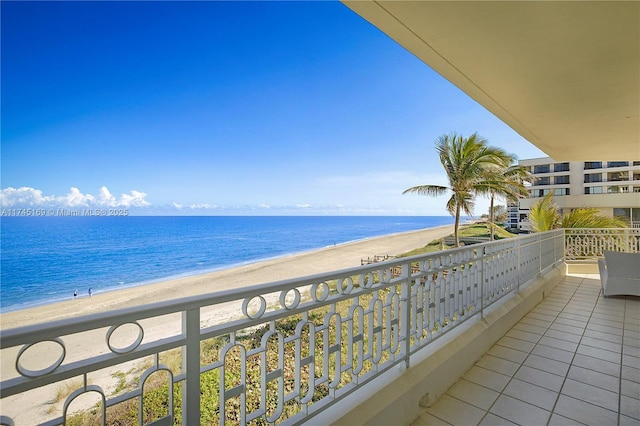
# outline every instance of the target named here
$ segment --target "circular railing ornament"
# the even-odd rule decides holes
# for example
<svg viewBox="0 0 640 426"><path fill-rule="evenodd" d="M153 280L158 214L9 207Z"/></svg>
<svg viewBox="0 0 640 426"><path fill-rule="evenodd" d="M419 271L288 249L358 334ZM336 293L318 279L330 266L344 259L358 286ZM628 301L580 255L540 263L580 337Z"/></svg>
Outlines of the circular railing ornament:
<svg viewBox="0 0 640 426"><path fill-rule="evenodd" d="M281 306L288 310L295 309L298 305L301 299L300 291L296 288L291 288L293 289L283 290L280 295L280 302ZM292 290L293 292L293 299L291 303L287 303L287 297Z"/></svg>
<svg viewBox="0 0 640 426"><path fill-rule="evenodd" d="M251 319L255 319L259 318L263 315L266 310L266 301L263 296L258 296L250 297L243 300L242 306L242 311L245 316ZM256 313L250 314L249 311L249 307L250 303L255 300L259 300L259 307Z"/></svg>
<svg viewBox="0 0 640 426"><path fill-rule="evenodd" d="M373 272L369 272L360 276L360 285L364 288L368 289L373 287L375 282L375 278Z"/></svg>
<svg viewBox="0 0 640 426"><path fill-rule="evenodd" d="M353 281L351 277L347 277L339 280L337 287L338 294L339 293L343 295L348 294L352 292L354 286Z"/></svg>
<svg viewBox="0 0 640 426"><path fill-rule="evenodd" d="M323 301L327 299L330 291L329 286L326 282L323 282L319 283L314 283L311 288L311 295L312 299L316 302L321 301ZM321 288L322 286L322 292L319 296L318 294L318 289Z"/></svg>
<svg viewBox="0 0 640 426"><path fill-rule="evenodd" d="M16 369L23 377L36 378L51 373L61 365L66 355L66 348L63 341L59 338L53 338L26 345L21 348L16 357ZM60 346L61 350L61 353L58 359L49 366L39 370L31 370L23 366L20 361L23 354L32 347L45 342L53 342Z"/></svg>
<svg viewBox="0 0 640 426"><path fill-rule="evenodd" d="M128 353L134 350L139 346L142 341L144 337L144 331L141 325L137 322L130 322L126 323L120 324L119 325L110 327L106 335L106 341L107 345L112 352L119 354L123 354ZM138 335L134 341L128 346L119 348L111 344L111 339L113 333L121 327L125 326L127 325L135 325L138 329Z"/></svg>

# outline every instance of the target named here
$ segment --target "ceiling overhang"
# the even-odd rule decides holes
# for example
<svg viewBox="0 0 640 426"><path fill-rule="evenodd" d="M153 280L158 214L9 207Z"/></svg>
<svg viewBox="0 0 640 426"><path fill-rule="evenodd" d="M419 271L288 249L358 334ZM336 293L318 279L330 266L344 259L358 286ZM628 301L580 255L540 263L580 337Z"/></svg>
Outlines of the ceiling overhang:
<svg viewBox="0 0 640 426"><path fill-rule="evenodd" d="M640 1L537 1L523 2L493 1L354 1L342 0L344 4L385 33L510 126L522 136L554 159L560 161L640 159ZM446 132L456 129L442 129Z"/></svg>

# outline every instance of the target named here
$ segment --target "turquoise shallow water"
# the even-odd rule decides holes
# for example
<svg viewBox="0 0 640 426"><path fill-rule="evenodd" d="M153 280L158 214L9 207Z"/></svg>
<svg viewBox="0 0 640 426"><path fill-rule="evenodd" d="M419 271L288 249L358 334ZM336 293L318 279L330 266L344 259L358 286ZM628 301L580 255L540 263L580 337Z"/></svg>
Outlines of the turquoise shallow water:
<svg viewBox="0 0 640 426"><path fill-rule="evenodd" d="M372 237L439 226L453 223L453 218L448 216L392 217L351 217L335 216L257 217L253 216L223 217L3 217L1 223L1 259L0 306L4 312L72 298L75 288L82 295L86 295L89 288L95 293L154 282L168 278L202 273L289 254Z"/></svg>

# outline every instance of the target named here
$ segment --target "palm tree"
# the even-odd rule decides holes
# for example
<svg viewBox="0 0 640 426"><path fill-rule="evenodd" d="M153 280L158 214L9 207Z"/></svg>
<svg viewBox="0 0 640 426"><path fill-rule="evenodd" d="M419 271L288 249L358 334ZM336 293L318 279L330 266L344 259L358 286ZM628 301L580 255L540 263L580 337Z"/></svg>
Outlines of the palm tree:
<svg viewBox="0 0 640 426"><path fill-rule="evenodd" d="M542 232L557 228L559 226L561 219L561 215L556 206L552 200L552 192L532 205L529 212L529 221L531 228L534 232Z"/></svg>
<svg viewBox="0 0 640 426"><path fill-rule="evenodd" d="M628 226L626 220L601 214L599 210L595 208L581 208L575 209L563 216L555 205L552 200L552 193L548 193L545 197L534 204L531 208L529 214L529 220L532 230L536 232L541 232L559 228L623 228Z"/></svg>
<svg viewBox="0 0 640 426"><path fill-rule="evenodd" d="M490 227L490 240L494 241L494 201L496 196L503 196L509 201L517 201L517 199L528 196L528 191L523 182L530 177L530 173L526 167L511 164L502 170L490 170L485 177L484 181L479 189L479 192L488 194L490 198L489 223Z"/></svg>
<svg viewBox="0 0 640 426"><path fill-rule="evenodd" d="M461 212L472 215L474 206L474 196L480 193L487 193L489 187L498 188L497 184L485 180L489 173L495 173L508 167L513 161L513 157L501 149L487 146L487 141L475 133L467 138L454 133L447 135L441 135L436 141L435 145L449 182L449 186L433 185L422 185L411 187L402 193L415 193L420 195L437 196L445 194L450 191L452 195L445 206L451 215L455 215L454 233L455 247L459 247L459 238L458 233Z"/></svg>

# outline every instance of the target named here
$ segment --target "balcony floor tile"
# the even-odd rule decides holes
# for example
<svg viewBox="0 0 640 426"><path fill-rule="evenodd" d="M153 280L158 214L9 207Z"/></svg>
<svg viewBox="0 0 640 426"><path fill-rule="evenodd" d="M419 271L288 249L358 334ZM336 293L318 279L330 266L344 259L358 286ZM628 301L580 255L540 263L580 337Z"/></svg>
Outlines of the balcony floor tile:
<svg viewBox="0 0 640 426"><path fill-rule="evenodd" d="M631 417L635 419L640 421L640 400L628 397L622 394L620 402L620 413L626 416Z"/></svg>
<svg viewBox="0 0 640 426"><path fill-rule="evenodd" d="M528 353L535 347L535 343L525 341L507 336L504 336L495 344Z"/></svg>
<svg viewBox="0 0 640 426"><path fill-rule="evenodd" d="M570 363L574 356L574 352L560 349L557 349L553 347L547 346L541 344L536 346L532 352L532 354L540 356L558 361L565 363Z"/></svg>
<svg viewBox="0 0 640 426"><path fill-rule="evenodd" d="M510 426L514 425L517 426L517 424L503 418L490 413L487 414L483 419L479 425L480 426Z"/></svg>
<svg viewBox="0 0 640 426"><path fill-rule="evenodd" d="M531 355L525 360L524 365L528 366L544 371L561 376L565 376L567 374L570 364L557 361L546 358L536 355Z"/></svg>
<svg viewBox="0 0 640 426"><path fill-rule="evenodd" d="M537 306L509 331L439 400L419 418L413 426L450 424L456 426L479 425L599 425L640 425L640 297L602 297L599 277L591 275L574 275L567 277Z"/></svg>
<svg viewBox="0 0 640 426"><path fill-rule="evenodd" d="M622 395L625 395L640 400L640 383L633 382L622 378L621 387L621 391Z"/></svg>
<svg viewBox="0 0 640 426"><path fill-rule="evenodd" d="M618 413L586 402L563 395L560 395L554 411L555 413L587 425L600 426L616 426L618 418Z"/></svg>
<svg viewBox="0 0 640 426"><path fill-rule="evenodd" d="M486 354L475 364L486 369L508 376L513 376L517 370L520 366L520 364Z"/></svg>
<svg viewBox="0 0 640 426"><path fill-rule="evenodd" d="M574 365L572 365L567 376L567 378L614 392L618 392L620 388L620 382L619 378L595 371L584 368Z"/></svg>
<svg viewBox="0 0 640 426"><path fill-rule="evenodd" d="M514 376L514 378L542 387L546 388L552 391L559 392L564 382L564 377L529 367L523 365Z"/></svg>
<svg viewBox="0 0 640 426"><path fill-rule="evenodd" d="M445 394L431 407L426 410L426 412L448 423L455 425L477 425L485 415L485 411L474 406Z"/></svg>
<svg viewBox="0 0 640 426"><path fill-rule="evenodd" d="M527 356L527 352L520 351L496 344L486 354L492 355L499 358L514 362L520 364L525 360Z"/></svg>
<svg viewBox="0 0 640 426"><path fill-rule="evenodd" d="M550 411L547 411L535 406L503 394L498 399L489 412L521 425L528 424L533 418L540 424L545 424L550 416Z"/></svg>
<svg viewBox="0 0 640 426"><path fill-rule="evenodd" d="M458 399L468 403L484 410L488 410L499 396L499 393L490 389L476 384L463 379L461 379L453 386L448 390L448 394Z"/></svg>
<svg viewBox="0 0 640 426"><path fill-rule="evenodd" d="M504 394L536 406L545 410L551 411L552 410L558 396L555 392L552 392L547 389L519 380L513 379L502 393Z"/></svg>
<svg viewBox="0 0 640 426"><path fill-rule="evenodd" d="M510 378L511 377L477 366L473 366L463 377L464 379L496 391L501 392L506 386Z"/></svg>
<svg viewBox="0 0 640 426"><path fill-rule="evenodd" d="M566 417L561 416L556 413L553 413L549 421L548 426L584 426L584 424L573 420Z"/></svg>
<svg viewBox="0 0 640 426"><path fill-rule="evenodd" d="M613 411L617 411L618 407L619 397L617 393L613 392L590 385L576 381L571 379L567 379L562 389L561 394L566 395L579 400Z"/></svg>

